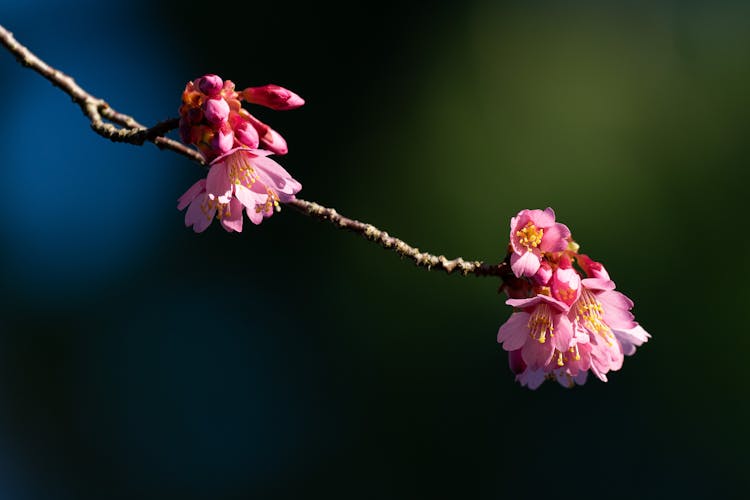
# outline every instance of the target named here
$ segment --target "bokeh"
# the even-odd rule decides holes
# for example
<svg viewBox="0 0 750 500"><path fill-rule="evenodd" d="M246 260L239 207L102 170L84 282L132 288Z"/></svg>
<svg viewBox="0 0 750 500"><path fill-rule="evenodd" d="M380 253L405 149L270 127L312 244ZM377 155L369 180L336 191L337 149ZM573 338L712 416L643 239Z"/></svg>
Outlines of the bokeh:
<svg viewBox="0 0 750 500"><path fill-rule="evenodd" d="M308 100L300 111L257 113L286 136L291 152L280 161L304 184L300 195L376 225L433 253L498 262L504 255L510 217L521 209L552 206L586 253L604 262L620 289L636 301L635 316L654 338L604 384L594 379L571 391L549 383L533 393L516 385L494 335L510 313L494 279L452 276L420 269L375 245L287 209L241 234L227 234L215 225L200 236L185 228L176 198L203 174L200 167L168 151L111 143L93 134L79 109L61 92L0 50L2 226L0 252L0 499L29 499L544 498L724 498L747 491L748 401L747 250L745 225L750 97L750 4L742 2L498 2L250 2L1 0L0 22L48 63L74 76L83 87L146 124L174 116L187 80L212 71L245 86L277 82Z"/></svg>

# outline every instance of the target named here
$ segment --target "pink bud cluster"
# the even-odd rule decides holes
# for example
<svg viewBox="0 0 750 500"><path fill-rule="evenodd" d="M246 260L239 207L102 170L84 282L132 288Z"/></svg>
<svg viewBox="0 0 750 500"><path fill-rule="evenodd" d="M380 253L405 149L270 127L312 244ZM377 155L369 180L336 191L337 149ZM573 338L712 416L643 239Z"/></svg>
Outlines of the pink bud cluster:
<svg viewBox="0 0 750 500"><path fill-rule="evenodd" d="M602 264L580 253L567 227L555 221L554 210L548 208L544 210L523 210L511 220L509 260L513 275L506 278L502 289L510 297L505 303L515 308L509 319L499 328L497 340L509 354L510 367L522 385L535 389L548 379L555 380L567 387L585 383L589 371L603 381L607 381L607 373L621 369L624 355L630 355L651 337L635 320L631 312L633 301L615 289L615 284Z"/></svg>
<svg viewBox="0 0 750 500"><path fill-rule="evenodd" d="M303 106L304 100L295 93L276 85L250 87L238 92L230 80L223 81L218 75L209 74L188 83L182 95L179 132L183 142L195 146L210 163L208 175L192 186L178 201L178 210L188 208L185 218L186 225L198 232L204 231L215 218L220 220L223 228L228 231L242 231L242 210L255 225L280 208L279 203L292 201L302 185L269 156L273 153L283 155L287 153L287 144L282 136L242 107L242 100L277 110L288 110Z"/></svg>
<svg viewBox="0 0 750 500"><path fill-rule="evenodd" d="M194 145L201 151L209 162L236 147L255 149L260 146L276 154L283 155L287 153L287 144L283 137L270 127L259 120L242 107L241 100L268 107L275 110L290 110L304 105L304 100L296 94L286 89L272 84L259 87L252 87L236 92L234 83L229 80L223 81L219 76L210 74L199 78L187 84L182 97L183 104L180 108L180 134L183 142Z"/></svg>

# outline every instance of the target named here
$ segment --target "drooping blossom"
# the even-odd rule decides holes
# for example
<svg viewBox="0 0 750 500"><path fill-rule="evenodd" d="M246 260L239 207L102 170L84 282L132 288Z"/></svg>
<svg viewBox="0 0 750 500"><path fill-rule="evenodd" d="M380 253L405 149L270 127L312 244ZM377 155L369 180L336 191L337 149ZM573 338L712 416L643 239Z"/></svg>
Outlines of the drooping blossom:
<svg viewBox="0 0 750 500"><path fill-rule="evenodd" d="M566 249L568 244L567 240L570 236L570 232L566 226L555 222L555 213L551 207L544 210L523 210L511 219L510 241L513 251L511 258L511 267L516 277L532 277L538 270L541 264L544 253L558 252Z"/></svg>
<svg viewBox="0 0 750 500"><path fill-rule="evenodd" d="M288 149L285 139L269 126L259 120L242 107L242 99L278 110L293 109L304 104L304 100L295 93L275 85L248 88L240 92L235 91L234 82L209 74L188 83L183 91L179 131L183 142L195 146L210 164L207 178L196 183L178 201L179 210L187 208L185 223L197 232L203 232L215 217L226 230L240 232L242 228L242 209L255 225L280 208L280 203L292 201L302 186L280 165L268 157L271 153L286 154Z"/></svg>
<svg viewBox="0 0 750 500"><path fill-rule="evenodd" d="M247 148L235 148L217 158L211 163L208 176L189 189L179 200L178 209L183 209L190 204L185 220L187 227L192 226L197 233L206 229L214 217L220 220L223 227L229 231L242 231L242 209L256 226L280 208L279 203L285 203L294 199L301 186L283 167L268 157L271 152ZM204 218L199 218L199 209Z"/></svg>
<svg viewBox="0 0 750 500"><path fill-rule="evenodd" d="M592 372L603 381L607 381L606 374L610 371L617 371L622 367L624 353L634 354L635 346L639 346L651 336L635 322L632 312L633 302L625 295L615 290L615 282L601 278L587 278L582 280L582 290L579 298L571 307L571 318L577 329L581 329L589 334L592 347ZM623 342L627 347L623 348Z"/></svg>
<svg viewBox="0 0 750 500"><path fill-rule="evenodd" d="M533 370L542 369L550 363L555 353L569 349L570 345L575 343L574 337L575 332L568 316L569 305L546 295L536 295L535 297L524 299L508 299L505 303L519 309L511 315L507 322L500 327L497 337L498 342L503 344L503 348L507 351L520 350L524 363Z"/></svg>
<svg viewBox="0 0 750 500"><path fill-rule="evenodd" d="M498 341L508 353L510 367L521 386L536 389L546 380L555 380L565 387L585 384L589 370L600 380L607 381L607 374L622 367L624 356L632 355L651 336L635 321L631 311L634 302L617 290L604 265L579 252L579 246L571 237L567 227L554 221L554 211L522 210L511 222L511 243L508 257L513 274L505 276L501 290L510 296L506 303L516 309L498 331Z"/></svg>

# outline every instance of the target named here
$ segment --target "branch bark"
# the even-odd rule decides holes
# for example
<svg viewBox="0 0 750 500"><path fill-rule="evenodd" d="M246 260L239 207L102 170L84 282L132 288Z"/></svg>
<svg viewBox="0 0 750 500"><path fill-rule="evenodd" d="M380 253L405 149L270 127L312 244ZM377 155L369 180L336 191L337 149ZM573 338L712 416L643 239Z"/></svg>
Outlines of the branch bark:
<svg viewBox="0 0 750 500"><path fill-rule="evenodd" d="M74 102L79 105L84 115L89 118L91 128L98 134L115 142L122 142L141 146L145 142L151 142L161 149L168 149L187 157L203 165L205 161L201 154L179 142L164 136L168 131L178 128L178 120L172 119L160 123L148 129L131 116L116 111L103 99L93 96L78 85L72 77L48 65L15 39L10 31L0 25L0 42L13 54L20 64L35 71L71 97Z"/></svg>
<svg viewBox="0 0 750 500"><path fill-rule="evenodd" d="M287 203L303 214L331 223L338 227L355 233L377 243L386 249L394 251L400 255L409 258L419 267L444 271L450 274L456 271L462 275L474 275L479 277L494 276L503 278L510 276L511 270L505 261L498 264L487 264L480 261L467 261L460 257L449 259L442 255L434 255L420 250L370 224L361 222L341 215L334 209L325 207L313 202L297 199Z"/></svg>

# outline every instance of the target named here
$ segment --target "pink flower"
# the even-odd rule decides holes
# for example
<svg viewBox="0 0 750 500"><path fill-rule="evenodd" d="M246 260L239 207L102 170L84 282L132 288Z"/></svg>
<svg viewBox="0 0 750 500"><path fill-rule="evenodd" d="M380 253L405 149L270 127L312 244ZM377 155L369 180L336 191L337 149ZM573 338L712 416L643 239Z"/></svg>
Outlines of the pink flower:
<svg viewBox="0 0 750 500"><path fill-rule="evenodd" d="M530 277L534 276L541 264L543 253L558 252L565 250L568 245L567 240L570 236L570 232L566 226L555 222L555 215L552 207L544 210L521 210L517 216L511 219L510 239L513 252L511 256L511 268L517 277L525 276Z"/></svg>
<svg viewBox="0 0 750 500"><path fill-rule="evenodd" d="M623 294L614 290L615 284L611 280L600 278L588 278L582 280L582 288L580 296L570 309L570 319L577 331L584 331L590 336L591 352L591 369L598 378L607 382L606 374L610 371L618 371L622 366L624 354L631 355L635 352L635 348L647 341L650 335L634 321L634 317L630 311L634 303Z"/></svg>
<svg viewBox="0 0 750 500"><path fill-rule="evenodd" d="M506 258L512 271L502 275L503 283L499 289L510 297L505 303L517 309L498 330L497 340L508 353L510 367L521 385L535 390L546 380L554 380L566 387L585 384L589 371L602 380L607 382L607 373L622 368L624 356L632 354L651 337L635 320L631 311L634 302L616 290L604 265L578 252L580 247L572 238L567 227L555 222L555 215L551 207L545 210L523 210L511 220L510 244Z"/></svg>
<svg viewBox="0 0 750 500"><path fill-rule="evenodd" d="M297 181L279 164L267 157L271 152L246 148L236 148L218 157L212 162L206 179L200 181L190 188L178 201L178 209L182 210L189 205L185 220L187 227L192 226L196 232L203 232L214 218L221 220L222 226L229 231L242 232L242 208L253 224L260 224L265 217L270 217L275 210L280 210L280 204L294 200L302 185Z"/></svg>
<svg viewBox="0 0 750 500"><path fill-rule="evenodd" d="M497 342L503 344L503 349L507 351L521 350L521 355L525 364L533 370L542 369L551 362L554 352L566 352L574 341L574 331L567 314L569 307L565 303L544 295L536 295L535 297L524 299L507 299L506 304L522 309L518 312L514 312L498 331Z"/></svg>

